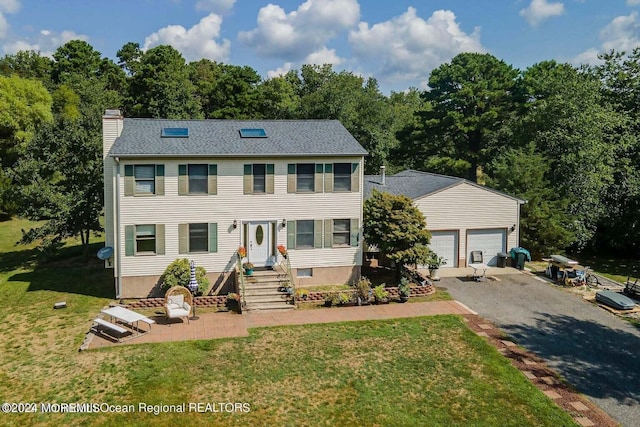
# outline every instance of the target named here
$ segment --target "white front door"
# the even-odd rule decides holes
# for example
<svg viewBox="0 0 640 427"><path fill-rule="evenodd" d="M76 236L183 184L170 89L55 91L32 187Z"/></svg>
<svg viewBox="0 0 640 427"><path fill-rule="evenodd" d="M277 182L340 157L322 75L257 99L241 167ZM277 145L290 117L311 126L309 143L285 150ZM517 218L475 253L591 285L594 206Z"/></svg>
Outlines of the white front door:
<svg viewBox="0 0 640 427"><path fill-rule="evenodd" d="M247 254L249 261L257 267L265 267L269 261L271 244L271 224L268 222L250 222L248 228L248 234L247 238L248 246L248 250Z"/></svg>

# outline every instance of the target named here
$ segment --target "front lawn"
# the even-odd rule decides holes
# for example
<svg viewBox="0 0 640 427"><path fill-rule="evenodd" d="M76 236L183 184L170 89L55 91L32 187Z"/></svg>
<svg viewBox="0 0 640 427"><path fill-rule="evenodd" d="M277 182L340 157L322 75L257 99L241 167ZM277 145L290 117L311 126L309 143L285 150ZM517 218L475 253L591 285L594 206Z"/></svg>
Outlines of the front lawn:
<svg viewBox="0 0 640 427"><path fill-rule="evenodd" d="M468 329L460 317L450 316L255 329L245 338L119 346L78 353L78 349L97 312L113 298L113 280L97 261L86 262L69 253L48 264L35 264L30 248L13 248L3 239L4 252L0 253L0 355L0 394L5 402L36 402L40 411L40 403L89 403L134 406L135 414L101 413L70 413L0 414L2 425L230 425L316 425L537 426L576 425L569 416L548 399L491 346ZM203 403L190 408L217 412L164 413L173 404ZM0 236L15 235L20 226L13 222L0 223ZM69 308L54 311L53 302L66 301ZM160 414L139 413L141 403ZM238 412L229 412L229 403L237 403Z"/></svg>

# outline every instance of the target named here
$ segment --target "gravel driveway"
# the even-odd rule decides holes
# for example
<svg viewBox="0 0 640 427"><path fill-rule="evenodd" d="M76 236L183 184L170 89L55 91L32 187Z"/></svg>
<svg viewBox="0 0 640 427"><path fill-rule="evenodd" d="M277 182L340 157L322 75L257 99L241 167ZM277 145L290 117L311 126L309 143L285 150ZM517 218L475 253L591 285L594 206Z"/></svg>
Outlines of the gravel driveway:
<svg viewBox="0 0 640 427"><path fill-rule="evenodd" d="M511 275L500 275L498 281L475 282L457 278L444 278L436 285L447 290L453 297L492 322L511 337L513 341L546 360L548 365L557 371L580 392L587 396L601 408L625 426L631 427L640 426L640 329L575 295L569 294L556 286L526 274L519 273Z"/></svg>

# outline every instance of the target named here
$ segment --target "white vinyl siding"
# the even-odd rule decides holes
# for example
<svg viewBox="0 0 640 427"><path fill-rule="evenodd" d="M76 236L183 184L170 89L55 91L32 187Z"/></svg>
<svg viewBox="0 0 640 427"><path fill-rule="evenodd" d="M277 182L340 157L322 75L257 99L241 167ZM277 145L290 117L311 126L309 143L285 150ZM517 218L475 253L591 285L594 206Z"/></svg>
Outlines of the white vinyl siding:
<svg viewBox="0 0 640 427"><path fill-rule="evenodd" d="M243 194L245 180L244 165L265 164L263 159L256 158L238 159L209 158L205 159L163 159L165 166L165 197L120 197L121 224L142 224L161 223L165 225L165 255L138 259L134 257L122 257L122 273L124 277L131 276L160 275L171 262L185 256L179 253L179 224L217 223L216 252L189 254L189 258L212 273L227 271L236 265L230 262L241 243L243 224L251 221L262 221L277 222L275 244L287 245L287 232L296 220L314 220L314 242L318 241L319 224L326 219L352 219L361 224L362 192L362 179L360 175L358 191L342 192L287 193L288 164L311 163L298 158L283 158L273 163L273 194ZM292 268L335 267L361 265L360 246L356 245L337 248L317 246L313 249L297 250L292 252L291 260ZM178 197L178 165L217 163L217 197ZM362 171L362 157L347 157L343 160L330 157L312 159L316 164L351 163L361 163L357 170ZM124 232L122 228L121 249L124 254ZM287 220L287 227L282 227L283 219ZM232 225L235 219L238 225L234 230Z"/></svg>
<svg viewBox="0 0 640 427"><path fill-rule="evenodd" d="M463 183L415 200L415 204L426 217L427 226L428 230L457 230L459 238L458 256L460 261L458 266L466 266L469 252L467 248L467 230L494 229L507 229L518 222L519 214L519 202L515 199L469 183ZM506 231L506 250L517 245L519 228L512 232Z"/></svg>

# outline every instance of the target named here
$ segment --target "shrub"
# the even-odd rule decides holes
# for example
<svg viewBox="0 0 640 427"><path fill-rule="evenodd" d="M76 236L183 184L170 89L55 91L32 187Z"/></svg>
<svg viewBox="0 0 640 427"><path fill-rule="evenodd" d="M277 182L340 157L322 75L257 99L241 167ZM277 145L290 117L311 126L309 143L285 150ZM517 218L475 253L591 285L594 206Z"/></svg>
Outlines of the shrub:
<svg viewBox="0 0 640 427"><path fill-rule="evenodd" d="M411 289L410 288L409 280L403 277L400 282L398 286L398 292L400 296L405 297L409 297Z"/></svg>
<svg viewBox="0 0 640 427"><path fill-rule="evenodd" d="M389 292L385 290L385 284L381 284L373 288L373 295L376 302L386 302L389 296Z"/></svg>
<svg viewBox="0 0 640 427"><path fill-rule="evenodd" d="M350 293L345 292L341 292L338 294L338 298L339 304L347 304L352 302L353 295Z"/></svg>
<svg viewBox="0 0 640 427"><path fill-rule="evenodd" d="M190 280L190 263L188 259L184 258L182 259L177 259L166 268L160 279L161 284L160 288L163 294L170 288L174 286L179 286L188 287ZM209 285L209 281L206 277L206 270L200 266L196 266L196 279L198 283L198 291L201 293L205 293L208 289Z"/></svg>
<svg viewBox="0 0 640 427"><path fill-rule="evenodd" d="M363 276L355 285L355 291L356 297L360 299L363 303L369 302L371 295L371 284L370 280Z"/></svg>

